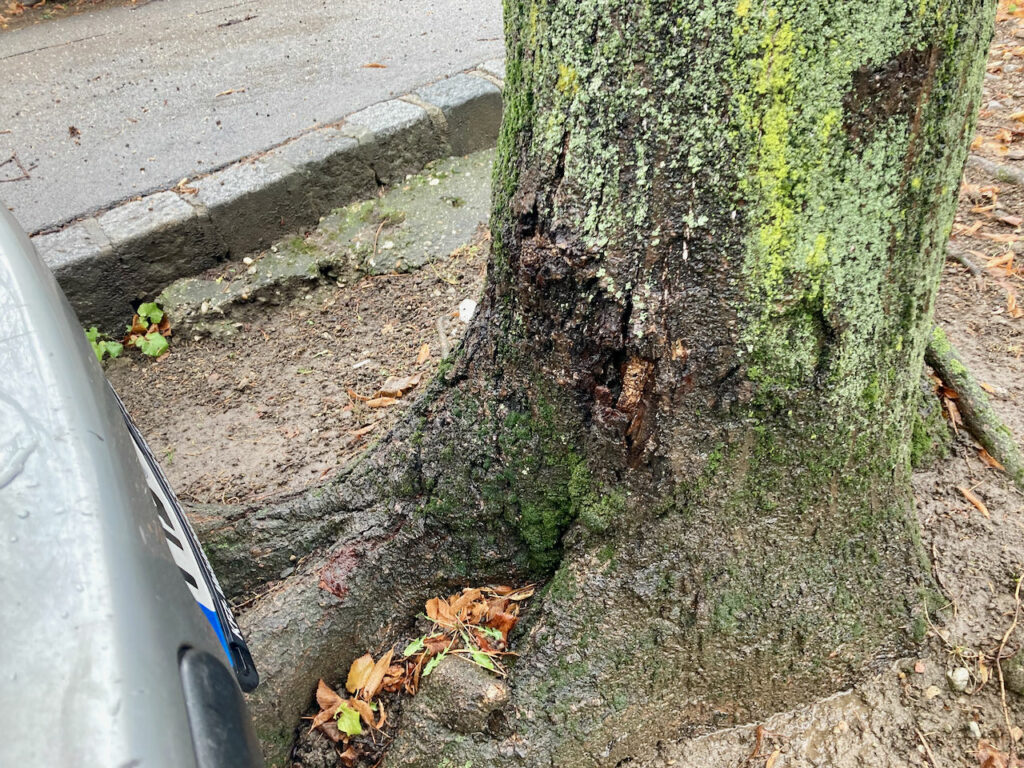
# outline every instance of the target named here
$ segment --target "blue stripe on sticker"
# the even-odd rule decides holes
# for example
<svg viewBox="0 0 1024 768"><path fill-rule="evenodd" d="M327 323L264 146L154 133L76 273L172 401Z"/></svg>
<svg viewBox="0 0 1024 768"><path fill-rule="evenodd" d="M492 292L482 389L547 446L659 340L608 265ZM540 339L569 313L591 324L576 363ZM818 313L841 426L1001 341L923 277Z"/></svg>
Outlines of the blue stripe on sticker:
<svg viewBox="0 0 1024 768"><path fill-rule="evenodd" d="M228 644L217 616L216 612L197 602L197 604L202 610L208 621L213 628L222 646L229 661L231 660L231 655Z"/></svg>

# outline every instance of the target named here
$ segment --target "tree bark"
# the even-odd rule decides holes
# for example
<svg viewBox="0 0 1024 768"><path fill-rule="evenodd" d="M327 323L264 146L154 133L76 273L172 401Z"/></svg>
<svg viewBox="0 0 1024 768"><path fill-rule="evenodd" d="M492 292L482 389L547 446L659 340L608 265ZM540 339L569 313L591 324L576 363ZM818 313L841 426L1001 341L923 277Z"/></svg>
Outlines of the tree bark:
<svg viewBox="0 0 1024 768"><path fill-rule="evenodd" d="M506 0L506 105L493 191L493 250L484 300L458 361L406 422L329 493L345 502L332 527L341 536L244 616L266 682L252 701L262 735L282 745L317 676L336 676L369 646L390 640L433 590L490 579L551 578L522 638L509 707L480 738L440 734L429 764L607 766L653 751L658 741L757 717L838 689L906 649L924 631L923 604L930 587L909 493L909 436L937 284L977 105L995 6L988 0L789 2L718 0L696 3L619 0Z"/></svg>

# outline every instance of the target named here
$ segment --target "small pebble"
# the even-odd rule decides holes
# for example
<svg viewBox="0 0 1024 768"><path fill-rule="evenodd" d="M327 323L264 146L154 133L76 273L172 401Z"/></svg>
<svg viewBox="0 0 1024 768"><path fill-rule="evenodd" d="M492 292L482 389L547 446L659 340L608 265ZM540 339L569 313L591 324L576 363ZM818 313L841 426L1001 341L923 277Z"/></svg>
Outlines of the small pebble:
<svg viewBox="0 0 1024 768"><path fill-rule="evenodd" d="M969 683L970 678L970 674L968 669L964 667L958 667L951 670L947 671L946 675L949 686L952 690L960 692L965 691Z"/></svg>
<svg viewBox="0 0 1024 768"><path fill-rule="evenodd" d="M972 720L968 722L968 728L972 736L976 740L980 740L982 735L980 727L976 721Z"/></svg>
<svg viewBox="0 0 1024 768"><path fill-rule="evenodd" d="M469 323L475 314L477 307L477 302L472 299L464 299L460 304L458 309L460 322Z"/></svg>

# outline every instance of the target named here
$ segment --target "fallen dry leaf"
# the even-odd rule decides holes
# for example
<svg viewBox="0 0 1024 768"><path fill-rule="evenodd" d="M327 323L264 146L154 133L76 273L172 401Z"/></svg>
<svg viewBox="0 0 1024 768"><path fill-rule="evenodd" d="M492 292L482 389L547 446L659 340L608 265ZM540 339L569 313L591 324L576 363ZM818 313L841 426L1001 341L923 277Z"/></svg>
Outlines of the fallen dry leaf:
<svg viewBox="0 0 1024 768"><path fill-rule="evenodd" d="M1017 242L1020 238L1019 236L1007 233L978 232L977 237L1000 243L1012 243Z"/></svg>
<svg viewBox="0 0 1024 768"><path fill-rule="evenodd" d="M506 594L507 599L514 601L520 601L525 600L533 596L535 592L535 588L534 585L530 585Z"/></svg>
<svg viewBox="0 0 1024 768"><path fill-rule="evenodd" d="M131 327L129 333L144 334L149 330L149 325L142 320L138 314L133 314Z"/></svg>
<svg viewBox="0 0 1024 768"><path fill-rule="evenodd" d="M507 613L499 613L487 621L486 626L496 629L502 633L503 638L507 641L508 633L515 625L518 620L517 616Z"/></svg>
<svg viewBox="0 0 1024 768"><path fill-rule="evenodd" d="M357 763L359 759L359 754L351 745L343 752L339 753L339 759L346 768L353 768Z"/></svg>
<svg viewBox="0 0 1024 768"><path fill-rule="evenodd" d="M1005 470L1005 467L997 460L988 453L984 448L979 448L979 457L984 463L993 468L1000 470Z"/></svg>
<svg viewBox="0 0 1024 768"><path fill-rule="evenodd" d="M775 749L771 754L766 761L765 768L774 768L777 761L781 754L781 750Z"/></svg>
<svg viewBox="0 0 1024 768"><path fill-rule="evenodd" d="M429 655L436 655L451 647L453 641L452 638L442 635L429 637L424 639L424 645L426 650Z"/></svg>
<svg viewBox="0 0 1024 768"><path fill-rule="evenodd" d="M316 698L318 705L322 710L313 718L310 730L322 727L327 723L332 723L339 707L343 701L341 697L321 679L318 683Z"/></svg>
<svg viewBox="0 0 1024 768"><path fill-rule="evenodd" d="M968 488L959 485L958 488L965 498L981 512L985 518L990 518L990 514L986 506L982 500Z"/></svg>
<svg viewBox="0 0 1024 768"><path fill-rule="evenodd" d="M943 402L944 402L950 421L955 433L959 434L958 426L962 424L962 419L960 415L959 410L951 398L944 398Z"/></svg>
<svg viewBox="0 0 1024 768"><path fill-rule="evenodd" d="M398 402L397 398L391 397L376 397L365 402L365 406L372 408L382 408L392 406Z"/></svg>
<svg viewBox="0 0 1024 768"><path fill-rule="evenodd" d="M461 595L452 597L450 608L452 613L464 621L468 615L468 608L482 597L482 591L479 589L464 589Z"/></svg>
<svg viewBox="0 0 1024 768"><path fill-rule="evenodd" d="M1008 275L1013 273L1014 251L1009 251L1000 256L989 260L986 264L986 268L991 270L996 269L1001 269Z"/></svg>
<svg viewBox="0 0 1024 768"><path fill-rule="evenodd" d="M350 388L346 388L346 392L351 400L361 402L366 402L372 398L360 395L356 392Z"/></svg>
<svg viewBox="0 0 1024 768"><path fill-rule="evenodd" d="M384 383L378 391L375 397L379 399L390 398L399 398L419 385L423 376L422 372L408 376L402 377L389 377Z"/></svg>
<svg viewBox="0 0 1024 768"><path fill-rule="evenodd" d="M334 743L341 741L347 737L338 729L336 720L333 717L322 724L318 726L321 733L322 733Z"/></svg>
<svg viewBox="0 0 1024 768"><path fill-rule="evenodd" d="M350 668L346 682L346 690L350 693L355 693L365 686L374 668L374 662L373 657L368 653L354 661Z"/></svg>
<svg viewBox="0 0 1024 768"><path fill-rule="evenodd" d="M983 740L978 743L977 748L977 758L979 762L979 768L1008 768L1009 764L1009 755L1006 754L993 747Z"/></svg>
<svg viewBox="0 0 1024 768"><path fill-rule="evenodd" d="M1024 316L1024 309L1018 306L1016 296L1012 291L1007 291L1007 311L1010 316L1015 319Z"/></svg>
<svg viewBox="0 0 1024 768"><path fill-rule="evenodd" d="M390 650L379 659L373 667L361 691L360 695L367 701L371 699L377 694L385 674L389 667L393 656L393 650Z"/></svg>
<svg viewBox="0 0 1024 768"><path fill-rule="evenodd" d="M362 64L362 68L380 69L387 68L386 65L376 62L371 62L363 65Z"/></svg>
<svg viewBox="0 0 1024 768"><path fill-rule="evenodd" d="M429 359L430 355L430 346L428 343L424 343L420 348L417 356L416 363L417 365L421 365Z"/></svg>
<svg viewBox="0 0 1024 768"><path fill-rule="evenodd" d="M336 708L342 702L342 698L329 686L321 679L319 679L316 695L317 704L323 709Z"/></svg>
<svg viewBox="0 0 1024 768"><path fill-rule="evenodd" d="M447 601L442 598L436 597L427 601L425 608L425 613L430 620L443 627L454 628L458 622Z"/></svg>
<svg viewBox="0 0 1024 768"><path fill-rule="evenodd" d="M356 698L350 698L347 702L348 706L360 714L363 721L368 725L372 727L374 725L375 719L373 712L369 705L366 701Z"/></svg>

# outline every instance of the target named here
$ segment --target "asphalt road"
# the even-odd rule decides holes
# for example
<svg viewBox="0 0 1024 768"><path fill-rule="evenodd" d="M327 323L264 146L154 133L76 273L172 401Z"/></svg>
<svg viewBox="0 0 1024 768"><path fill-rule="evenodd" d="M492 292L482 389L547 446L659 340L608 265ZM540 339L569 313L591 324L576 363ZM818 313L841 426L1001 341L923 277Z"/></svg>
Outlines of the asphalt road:
<svg viewBox="0 0 1024 768"><path fill-rule="evenodd" d="M106 8L0 34L0 198L30 234L48 229L121 200L175 184L182 178L213 170L312 128L502 54L501 0L141 0L136 7Z"/></svg>

